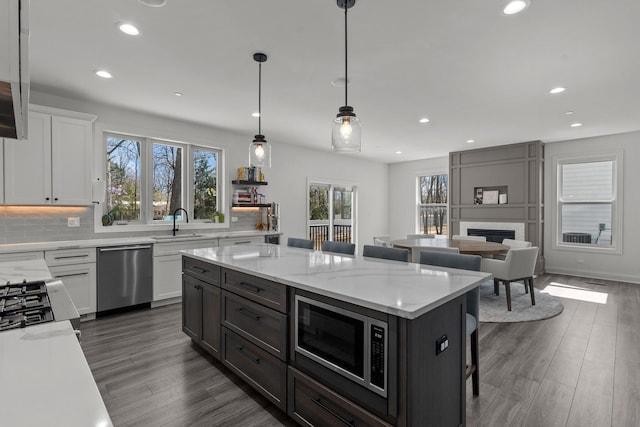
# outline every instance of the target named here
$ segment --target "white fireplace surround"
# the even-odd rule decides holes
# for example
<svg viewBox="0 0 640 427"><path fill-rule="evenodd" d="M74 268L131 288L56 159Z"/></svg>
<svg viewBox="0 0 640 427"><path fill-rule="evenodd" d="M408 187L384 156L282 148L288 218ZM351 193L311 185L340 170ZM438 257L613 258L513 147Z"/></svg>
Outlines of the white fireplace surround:
<svg viewBox="0 0 640 427"><path fill-rule="evenodd" d="M510 230L515 232L515 240L525 240L525 223L501 222L474 222L462 221L459 223L460 229L460 235L467 235L467 231L469 228L474 229L503 230Z"/></svg>

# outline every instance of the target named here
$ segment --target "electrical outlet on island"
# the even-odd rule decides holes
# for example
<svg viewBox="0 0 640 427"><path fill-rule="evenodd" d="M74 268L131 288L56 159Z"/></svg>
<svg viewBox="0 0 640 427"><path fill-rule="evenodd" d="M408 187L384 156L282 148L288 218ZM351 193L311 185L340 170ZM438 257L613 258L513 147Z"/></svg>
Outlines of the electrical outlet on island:
<svg viewBox="0 0 640 427"><path fill-rule="evenodd" d="M67 223L68 227L80 227L80 218L78 217L68 217L67 219Z"/></svg>

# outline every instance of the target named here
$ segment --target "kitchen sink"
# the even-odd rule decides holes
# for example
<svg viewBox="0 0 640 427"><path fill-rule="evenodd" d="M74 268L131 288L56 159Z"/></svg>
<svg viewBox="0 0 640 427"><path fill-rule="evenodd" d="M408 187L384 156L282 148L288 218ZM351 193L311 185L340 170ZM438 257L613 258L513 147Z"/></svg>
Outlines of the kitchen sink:
<svg viewBox="0 0 640 427"><path fill-rule="evenodd" d="M172 235L150 236L153 239L159 241L165 241L186 240L207 237L206 235L200 234L192 233L194 234L182 234L174 236Z"/></svg>

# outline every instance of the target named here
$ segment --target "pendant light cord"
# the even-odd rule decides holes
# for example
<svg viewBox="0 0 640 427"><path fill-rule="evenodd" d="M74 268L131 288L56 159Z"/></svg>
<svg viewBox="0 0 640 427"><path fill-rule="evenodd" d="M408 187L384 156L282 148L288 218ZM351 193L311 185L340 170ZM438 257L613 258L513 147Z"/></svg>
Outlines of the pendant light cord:
<svg viewBox="0 0 640 427"><path fill-rule="evenodd" d="M259 64L259 108L258 113L259 123L259 127L258 134L262 135L261 130L261 67L262 63L260 61Z"/></svg>
<svg viewBox="0 0 640 427"><path fill-rule="evenodd" d="M348 35L347 26L347 13L348 9L345 4L344 12L345 14L345 104L343 105L347 106L348 104L347 98L348 90L348 66L347 45L347 33Z"/></svg>

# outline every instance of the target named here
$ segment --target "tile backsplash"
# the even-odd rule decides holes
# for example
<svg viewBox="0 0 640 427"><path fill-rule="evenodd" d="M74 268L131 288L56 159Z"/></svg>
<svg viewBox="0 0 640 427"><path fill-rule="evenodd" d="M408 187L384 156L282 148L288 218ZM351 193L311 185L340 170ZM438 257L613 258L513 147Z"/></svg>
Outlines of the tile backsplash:
<svg viewBox="0 0 640 427"><path fill-rule="evenodd" d="M96 239L122 237L134 237L150 235L150 232L133 232L125 230L121 233L94 233L94 207L58 207L36 206L0 206L0 244L23 243ZM261 212L251 211L234 211L229 214L230 229L218 229L214 231L247 231L255 229L255 224L261 221L262 216ZM68 218L78 218L79 227L68 227ZM212 232L212 230L204 228L193 232ZM231 216L238 217L238 222L231 222Z"/></svg>

